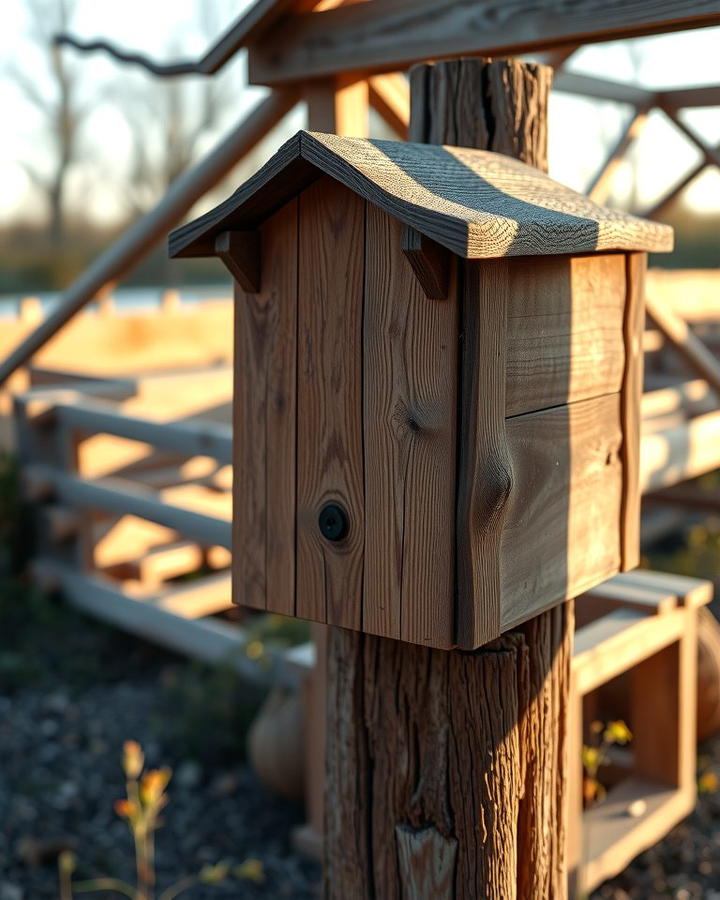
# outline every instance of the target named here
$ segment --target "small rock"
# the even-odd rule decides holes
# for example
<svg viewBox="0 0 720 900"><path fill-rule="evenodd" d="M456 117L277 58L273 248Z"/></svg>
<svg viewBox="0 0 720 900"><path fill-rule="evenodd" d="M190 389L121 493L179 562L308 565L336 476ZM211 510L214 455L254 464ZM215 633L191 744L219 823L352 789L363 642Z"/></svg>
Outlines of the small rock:
<svg viewBox="0 0 720 900"><path fill-rule="evenodd" d="M8 882L0 882L0 900L23 900L24 895L22 890L18 887Z"/></svg>
<svg viewBox="0 0 720 900"><path fill-rule="evenodd" d="M633 818L639 818L644 815L647 810L647 802L643 799L637 799L628 805L627 810L626 808L627 815Z"/></svg>
<svg viewBox="0 0 720 900"><path fill-rule="evenodd" d="M173 779L175 783L181 787L188 789L194 788L200 783L202 776L202 768L198 763L192 760L185 760L177 768Z"/></svg>

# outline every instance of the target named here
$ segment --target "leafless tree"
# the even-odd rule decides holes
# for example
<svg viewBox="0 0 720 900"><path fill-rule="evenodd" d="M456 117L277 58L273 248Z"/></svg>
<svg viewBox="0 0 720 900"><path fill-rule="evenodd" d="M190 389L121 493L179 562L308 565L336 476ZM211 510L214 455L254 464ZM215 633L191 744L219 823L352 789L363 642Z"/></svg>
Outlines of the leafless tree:
<svg viewBox="0 0 720 900"><path fill-rule="evenodd" d="M40 114L44 133L45 159L37 161L26 158L18 161L33 184L46 200L49 217L49 235L57 245L63 242L66 230L66 198L68 177L73 166L79 159L81 129L94 104L81 89L79 69L62 50L54 46L53 37L57 32L67 30L76 6L76 0L23 0L29 23L29 34L41 63L41 67L12 64L7 67L7 73L23 96Z"/></svg>
<svg viewBox="0 0 720 900"><path fill-rule="evenodd" d="M164 79L145 73L135 77L134 89L125 83L120 95L120 104L129 128L132 146L128 184L126 197L134 212L145 210L163 195L171 183L201 156L206 147L206 141L222 124L231 102L231 86L236 77L231 67L229 71L209 77L191 76ZM198 0L194 33L202 37L202 44L210 44L234 17L227 4L211 4ZM165 55L170 58L183 56L176 38L167 48Z"/></svg>

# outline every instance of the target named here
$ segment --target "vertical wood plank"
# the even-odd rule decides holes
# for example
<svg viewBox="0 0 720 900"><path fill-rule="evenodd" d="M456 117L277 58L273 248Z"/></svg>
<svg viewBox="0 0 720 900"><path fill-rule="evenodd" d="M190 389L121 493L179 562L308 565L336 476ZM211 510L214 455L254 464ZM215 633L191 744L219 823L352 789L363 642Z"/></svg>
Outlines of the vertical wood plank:
<svg viewBox="0 0 720 900"><path fill-rule="evenodd" d="M697 674L697 611L688 609L685 626L680 640L645 660L631 670L631 697L630 724L633 734L634 769L639 776L681 789L691 796L695 789Z"/></svg>
<svg viewBox="0 0 720 900"><path fill-rule="evenodd" d="M370 204L367 209L364 345L365 504L367 524L365 544L363 626L368 632L416 643L451 646L453 642L453 622L457 342L457 303L453 284L447 299L433 302L426 297L401 252L401 224Z"/></svg>
<svg viewBox="0 0 720 900"><path fill-rule="evenodd" d="M506 340L509 273L507 260L498 259L465 264L462 312L461 409L457 512L457 577L458 583L457 642L461 647L475 648L500 634L501 573L500 568L502 530L512 483L512 469L505 436Z"/></svg>
<svg viewBox="0 0 720 900"><path fill-rule="evenodd" d="M364 261L365 203L357 195L327 177L314 182L300 197L298 364L298 407L297 616L359 630L362 624L362 564L365 526L364 515L362 416L362 324ZM321 536L317 520L325 503L338 502L348 514L349 532L343 540L333 543Z"/></svg>
<svg viewBox="0 0 720 900"><path fill-rule="evenodd" d="M235 311L233 536L233 602L259 609L270 605L273 611L290 615L295 614L295 493L297 272L297 200L293 200L268 220L262 228L263 264L261 292L248 294L235 285Z"/></svg>
<svg viewBox="0 0 720 900"><path fill-rule="evenodd" d="M623 481L620 528L621 540L621 571L627 571L639 565L640 545L640 514L641 496L639 482L640 431L640 405L642 396L643 366L642 338L644 327L644 282L648 255L642 253L629 253L626 258L627 289L624 325L625 369L621 398Z"/></svg>

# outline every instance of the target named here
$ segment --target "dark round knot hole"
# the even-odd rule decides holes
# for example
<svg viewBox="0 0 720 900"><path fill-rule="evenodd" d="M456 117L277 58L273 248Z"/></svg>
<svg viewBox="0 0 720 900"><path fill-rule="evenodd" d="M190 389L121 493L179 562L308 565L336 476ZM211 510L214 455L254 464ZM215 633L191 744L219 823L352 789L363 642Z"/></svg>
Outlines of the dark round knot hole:
<svg viewBox="0 0 720 900"><path fill-rule="evenodd" d="M349 523L347 515L344 509L338 503L328 503L321 510L319 516L319 527L322 535L328 540L334 542L338 542L345 538L349 530Z"/></svg>

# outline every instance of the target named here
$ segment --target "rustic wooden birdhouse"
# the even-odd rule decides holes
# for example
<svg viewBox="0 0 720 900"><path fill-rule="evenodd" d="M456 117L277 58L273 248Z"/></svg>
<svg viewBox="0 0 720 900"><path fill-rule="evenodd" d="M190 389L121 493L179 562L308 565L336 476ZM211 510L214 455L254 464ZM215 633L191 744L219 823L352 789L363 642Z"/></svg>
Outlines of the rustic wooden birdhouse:
<svg viewBox="0 0 720 900"><path fill-rule="evenodd" d="M646 252L671 250L672 229L600 207L520 162L487 151L349 138L301 132L284 145L262 169L216 209L171 234L171 256L220 256L235 278L234 551L235 601L244 605L435 647L476 647L532 616L638 563L638 421L641 384L642 278Z"/></svg>

